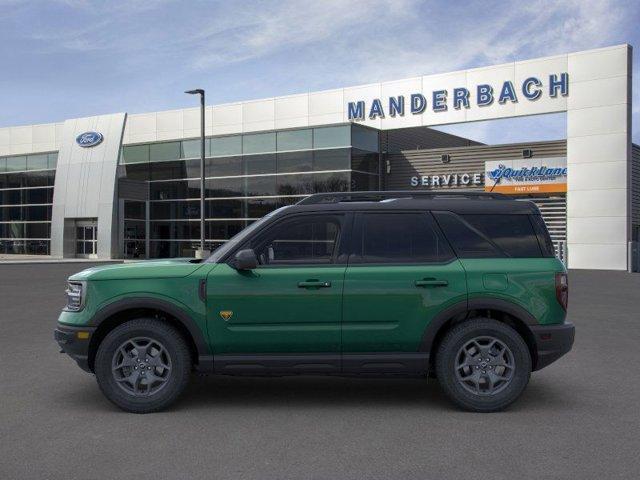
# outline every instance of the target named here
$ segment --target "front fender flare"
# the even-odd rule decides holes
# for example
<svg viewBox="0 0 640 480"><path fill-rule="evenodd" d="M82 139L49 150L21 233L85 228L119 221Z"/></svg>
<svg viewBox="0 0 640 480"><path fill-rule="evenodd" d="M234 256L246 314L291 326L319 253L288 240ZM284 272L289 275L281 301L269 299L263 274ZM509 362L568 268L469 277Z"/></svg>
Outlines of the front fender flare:
<svg viewBox="0 0 640 480"><path fill-rule="evenodd" d="M213 363L213 358L208 343L202 330L189 314L181 308L170 302L152 297L137 296L120 299L106 305L96 312L91 321L90 324L97 327L108 318L120 312L138 308L147 308L162 311L176 318L187 330L191 336L196 347L199 362L198 369L207 370Z"/></svg>

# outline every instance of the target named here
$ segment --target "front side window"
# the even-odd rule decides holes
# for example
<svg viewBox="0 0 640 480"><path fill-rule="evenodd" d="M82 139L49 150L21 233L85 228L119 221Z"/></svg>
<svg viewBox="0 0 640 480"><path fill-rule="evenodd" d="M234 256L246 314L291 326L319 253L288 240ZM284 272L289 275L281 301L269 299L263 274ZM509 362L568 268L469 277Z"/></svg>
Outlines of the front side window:
<svg viewBox="0 0 640 480"><path fill-rule="evenodd" d="M447 242L438 231L430 215L426 213L397 213L369 213L359 215L356 227L356 236L354 256L354 263L439 263L447 261L453 258L453 254Z"/></svg>
<svg viewBox="0 0 640 480"><path fill-rule="evenodd" d="M269 230L266 234L252 243L260 265L282 265L327 264L332 263L337 246L340 231L341 217L332 215L313 216L301 217L283 221Z"/></svg>

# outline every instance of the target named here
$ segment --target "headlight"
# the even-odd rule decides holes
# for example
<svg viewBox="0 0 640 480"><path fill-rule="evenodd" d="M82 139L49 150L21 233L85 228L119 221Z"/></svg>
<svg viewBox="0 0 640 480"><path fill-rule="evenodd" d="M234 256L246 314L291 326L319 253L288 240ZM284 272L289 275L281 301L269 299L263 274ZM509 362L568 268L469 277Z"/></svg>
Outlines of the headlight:
<svg viewBox="0 0 640 480"><path fill-rule="evenodd" d="M84 282L73 282L69 281L67 284L67 288L65 291L67 298L67 303L64 309L68 311L76 312L81 310L84 306L85 288Z"/></svg>

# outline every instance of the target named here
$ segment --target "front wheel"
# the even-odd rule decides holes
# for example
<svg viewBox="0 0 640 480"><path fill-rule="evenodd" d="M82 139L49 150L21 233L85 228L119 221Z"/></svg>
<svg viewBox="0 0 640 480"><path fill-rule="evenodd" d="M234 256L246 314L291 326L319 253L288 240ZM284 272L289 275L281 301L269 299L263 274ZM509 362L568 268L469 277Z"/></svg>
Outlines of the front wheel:
<svg viewBox="0 0 640 480"><path fill-rule="evenodd" d="M436 364L437 377L444 391L451 400L459 406L467 410L479 412L490 412L504 409L518 398L524 390L529 380L532 366L530 352L522 337L511 327L492 319L479 318L466 321L453 327L445 336L437 351Z"/></svg>
<svg viewBox="0 0 640 480"><path fill-rule="evenodd" d="M129 321L117 327L106 336L99 346L95 361L95 372L99 387L110 401L125 411L136 413L148 413L160 410L174 402L187 385L191 369L191 360L188 347L180 332L165 322L151 318L142 318Z"/></svg>

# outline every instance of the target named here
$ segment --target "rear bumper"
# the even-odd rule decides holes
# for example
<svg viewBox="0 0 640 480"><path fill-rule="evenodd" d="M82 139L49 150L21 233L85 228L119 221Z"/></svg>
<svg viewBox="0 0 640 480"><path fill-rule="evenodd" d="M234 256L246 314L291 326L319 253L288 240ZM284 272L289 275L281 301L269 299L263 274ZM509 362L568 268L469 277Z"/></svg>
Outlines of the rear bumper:
<svg viewBox="0 0 640 480"><path fill-rule="evenodd" d="M572 323L568 322L560 325L546 325L532 326L531 329L535 339L537 352L537 359L534 370L539 370L549 365L571 350L574 342L575 332L575 328Z"/></svg>
<svg viewBox="0 0 640 480"><path fill-rule="evenodd" d="M84 371L91 372L88 362L88 356L90 341L95 331L95 327L75 327L59 324L54 331L54 338L61 349L61 353L65 353L71 357ZM77 334L83 332L80 336Z"/></svg>

